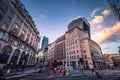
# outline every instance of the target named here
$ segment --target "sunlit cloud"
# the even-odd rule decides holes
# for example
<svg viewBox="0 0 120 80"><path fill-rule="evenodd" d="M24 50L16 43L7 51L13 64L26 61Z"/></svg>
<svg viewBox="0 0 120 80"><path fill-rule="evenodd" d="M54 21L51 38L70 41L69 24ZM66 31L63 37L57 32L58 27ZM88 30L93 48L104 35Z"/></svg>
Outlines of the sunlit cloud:
<svg viewBox="0 0 120 80"><path fill-rule="evenodd" d="M116 33L120 31L120 22L116 22L112 27L106 28L102 28L104 29L100 31L92 36L92 40L93 40L98 43L100 44L101 43L105 41L110 37Z"/></svg>
<svg viewBox="0 0 120 80"><path fill-rule="evenodd" d="M94 17L96 12L100 10L101 9L97 8L93 10L90 16L93 17Z"/></svg>
<svg viewBox="0 0 120 80"><path fill-rule="evenodd" d="M95 16L93 20L92 21L93 24L98 24L103 22L104 21L104 17L102 16Z"/></svg>
<svg viewBox="0 0 120 80"><path fill-rule="evenodd" d="M110 10L106 10L108 9L105 10L101 13L105 16L111 15L110 14Z"/></svg>

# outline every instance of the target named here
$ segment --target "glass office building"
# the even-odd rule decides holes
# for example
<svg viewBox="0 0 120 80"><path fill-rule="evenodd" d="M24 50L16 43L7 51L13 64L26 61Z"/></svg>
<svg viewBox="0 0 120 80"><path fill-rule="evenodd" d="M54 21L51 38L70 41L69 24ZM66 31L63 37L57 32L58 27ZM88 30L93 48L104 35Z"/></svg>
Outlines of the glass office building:
<svg viewBox="0 0 120 80"><path fill-rule="evenodd" d="M114 14L118 21L119 20L120 22L120 0L106 0L110 6L112 11L113 11Z"/></svg>
<svg viewBox="0 0 120 80"><path fill-rule="evenodd" d="M42 50L46 48L47 48L47 47L49 43L49 39L47 37L43 36L42 44L41 49Z"/></svg>
<svg viewBox="0 0 120 80"><path fill-rule="evenodd" d="M90 25L87 20L83 17L79 18L78 18L74 20L68 24L68 31L69 31L75 28L75 27L79 27L79 28L84 30L88 32L89 37L90 39Z"/></svg>

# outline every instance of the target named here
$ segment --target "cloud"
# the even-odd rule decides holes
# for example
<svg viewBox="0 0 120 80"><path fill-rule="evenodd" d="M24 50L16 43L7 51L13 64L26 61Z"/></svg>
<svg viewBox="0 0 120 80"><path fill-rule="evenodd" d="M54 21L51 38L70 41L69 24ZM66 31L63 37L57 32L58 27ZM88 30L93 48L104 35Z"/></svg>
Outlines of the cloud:
<svg viewBox="0 0 120 80"><path fill-rule="evenodd" d="M112 27L108 28L102 28L104 29L100 31L93 35L92 38L95 42L99 43L99 44L107 40L116 33L120 31L120 22L116 22Z"/></svg>
<svg viewBox="0 0 120 80"><path fill-rule="evenodd" d="M42 14L40 16L41 20L42 19L46 18L46 16Z"/></svg>
<svg viewBox="0 0 120 80"><path fill-rule="evenodd" d="M97 8L93 10L90 16L93 17L94 17L96 12L100 10L101 9Z"/></svg>
<svg viewBox="0 0 120 80"><path fill-rule="evenodd" d="M94 24L102 23L104 21L104 17L102 16L95 16L93 20L92 21L93 25Z"/></svg>
<svg viewBox="0 0 120 80"><path fill-rule="evenodd" d="M104 42L108 43L115 42L120 42L120 32L115 33L113 36L112 36L107 39L108 40Z"/></svg>
<svg viewBox="0 0 120 80"><path fill-rule="evenodd" d="M102 13L105 17L106 16L110 15L110 10L105 9Z"/></svg>

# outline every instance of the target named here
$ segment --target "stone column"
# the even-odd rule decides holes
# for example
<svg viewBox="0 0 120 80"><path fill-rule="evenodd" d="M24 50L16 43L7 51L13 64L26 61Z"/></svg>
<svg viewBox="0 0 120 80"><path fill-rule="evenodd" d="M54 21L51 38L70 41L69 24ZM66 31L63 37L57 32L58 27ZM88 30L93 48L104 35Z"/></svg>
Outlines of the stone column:
<svg viewBox="0 0 120 80"><path fill-rule="evenodd" d="M17 61L17 64L19 64L19 63L21 56L22 53L20 53Z"/></svg>
<svg viewBox="0 0 120 80"><path fill-rule="evenodd" d="M11 60L14 50L13 50L10 55L8 59L7 64L9 64Z"/></svg>

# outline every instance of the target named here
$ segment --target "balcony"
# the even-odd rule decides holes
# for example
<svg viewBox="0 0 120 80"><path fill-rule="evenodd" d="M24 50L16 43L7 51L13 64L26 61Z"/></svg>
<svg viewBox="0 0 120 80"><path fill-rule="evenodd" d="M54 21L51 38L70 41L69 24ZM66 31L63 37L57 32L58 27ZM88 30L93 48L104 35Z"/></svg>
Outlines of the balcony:
<svg viewBox="0 0 120 80"><path fill-rule="evenodd" d="M21 33L19 37L21 40L25 41L25 34Z"/></svg>
<svg viewBox="0 0 120 80"><path fill-rule="evenodd" d="M12 28L9 32L14 35L17 36L19 32L19 30L15 28Z"/></svg>

